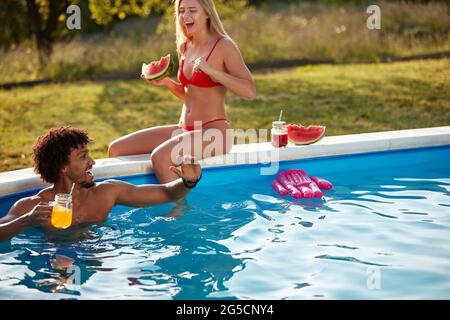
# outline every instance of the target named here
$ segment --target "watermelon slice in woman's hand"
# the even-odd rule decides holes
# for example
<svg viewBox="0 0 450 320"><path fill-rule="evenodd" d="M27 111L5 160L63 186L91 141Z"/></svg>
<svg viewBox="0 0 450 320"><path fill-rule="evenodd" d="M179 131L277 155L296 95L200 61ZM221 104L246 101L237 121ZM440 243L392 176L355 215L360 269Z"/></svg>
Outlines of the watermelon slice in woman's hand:
<svg viewBox="0 0 450 320"><path fill-rule="evenodd" d="M160 59L159 61L152 61L151 63L142 65L141 76L148 80L160 80L168 76L173 72L174 66L170 53Z"/></svg>
<svg viewBox="0 0 450 320"><path fill-rule="evenodd" d="M320 140L325 134L326 127L318 125L310 125L306 128L301 125L291 124L287 125L288 133L288 137L291 142L298 145L302 145L311 144L316 142Z"/></svg>

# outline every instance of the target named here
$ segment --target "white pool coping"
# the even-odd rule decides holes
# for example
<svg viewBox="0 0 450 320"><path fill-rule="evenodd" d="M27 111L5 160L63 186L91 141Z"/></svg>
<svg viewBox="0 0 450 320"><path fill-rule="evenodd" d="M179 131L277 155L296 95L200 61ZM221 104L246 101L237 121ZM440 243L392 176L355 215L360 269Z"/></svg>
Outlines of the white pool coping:
<svg viewBox="0 0 450 320"><path fill-rule="evenodd" d="M235 165L265 163L269 162L312 158L319 157L397 150L415 148L450 145L450 126L439 127L357 134L334 136L326 137L314 144L305 146L298 146L290 144L285 148L275 148L269 143L259 143L234 145L230 153L226 155L206 159L200 162L203 168ZM103 179L107 178L152 173L150 154L132 156L100 159L96 160L93 172L96 179ZM42 182L32 169L19 170L0 173L0 197L20 192L39 189L49 185Z"/></svg>

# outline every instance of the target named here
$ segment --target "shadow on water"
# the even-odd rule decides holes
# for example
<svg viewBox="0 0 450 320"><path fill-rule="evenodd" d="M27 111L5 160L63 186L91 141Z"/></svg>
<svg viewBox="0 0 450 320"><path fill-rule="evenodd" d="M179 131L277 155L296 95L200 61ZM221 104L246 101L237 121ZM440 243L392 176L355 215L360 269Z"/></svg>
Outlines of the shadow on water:
<svg viewBox="0 0 450 320"><path fill-rule="evenodd" d="M166 215L171 211L171 204L142 209L132 209L124 207L115 207L107 224L81 228L73 231L50 234L44 234L39 230L31 229L7 242L0 243L0 255L14 255L12 261L2 259L2 265L19 265L27 268L23 273L10 272L16 280L14 286L22 286L50 294L55 292L76 298L82 296L79 288L90 287L88 280L98 273L118 273L123 266L111 264L105 269L104 262L133 255L139 260L128 268L138 270L138 276L134 276L136 272L130 272L127 278L129 287L133 286L156 297L161 296L169 296L175 299L205 299L211 294L226 290L224 283L236 272L245 268L245 259L234 258L229 249L215 241L230 237L234 231L252 220L252 216L248 214L228 223L220 223L219 217L203 212L194 206L189 206L178 220ZM73 283L70 265L79 268L79 287L69 285ZM97 288L101 298L113 294L101 288ZM209 236L205 236L203 228L210 228ZM236 297L226 296L231 299Z"/></svg>
<svg viewBox="0 0 450 320"><path fill-rule="evenodd" d="M12 262L1 261L3 265L11 265L26 266L27 270L22 274L18 274L16 286L24 286L30 289L35 289L47 293L59 293L76 296L80 296L80 292L76 290L77 286L85 284L94 274L91 261L82 258L83 255L95 253L98 254L106 250L95 246L99 239L94 227L90 226L82 226L74 229L62 232L44 233L37 229L31 229L6 242L0 243L0 254L14 253L14 258ZM99 260L95 260L93 265L100 267L103 263ZM73 288L69 285L75 285Z"/></svg>
<svg viewBox="0 0 450 320"><path fill-rule="evenodd" d="M234 232L252 221L254 217L249 211L239 210L231 212L219 212L220 205L205 206L192 199L186 203L181 216L175 219L166 215L172 209L167 205L146 209L129 217L135 223L144 225L150 221L151 225L140 230L146 232L138 238L155 239L147 255L152 264L144 263L139 277L128 277L130 286L137 286L144 291L154 291L158 285L166 285L170 283L176 288L170 296L174 299L204 299L209 298L219 293L222 298L235 299L233 295L225 293L227 289L224 283L233 276L233 274L245 268L246 258L236 258L229 248L217 242L221 240L231 238Z"/></svg>

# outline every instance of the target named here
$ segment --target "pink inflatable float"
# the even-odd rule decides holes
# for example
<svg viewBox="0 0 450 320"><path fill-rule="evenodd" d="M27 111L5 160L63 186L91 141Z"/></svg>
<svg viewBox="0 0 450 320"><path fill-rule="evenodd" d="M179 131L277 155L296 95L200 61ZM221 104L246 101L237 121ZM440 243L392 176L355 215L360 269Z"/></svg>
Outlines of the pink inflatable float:
<svg viewBox="0 0 450 320"><path fill-rule="evenodd" d="M328 181L324 179L317 177L309 177L305 171L298 169L291 169L282 172L278 174L276 179L272 182L272 186L275 191L282 196L289 194L295 199L304 198L312 198L314 197L321 198L323 195L321 190L329 190L333 188L332 184Z"/></svg>

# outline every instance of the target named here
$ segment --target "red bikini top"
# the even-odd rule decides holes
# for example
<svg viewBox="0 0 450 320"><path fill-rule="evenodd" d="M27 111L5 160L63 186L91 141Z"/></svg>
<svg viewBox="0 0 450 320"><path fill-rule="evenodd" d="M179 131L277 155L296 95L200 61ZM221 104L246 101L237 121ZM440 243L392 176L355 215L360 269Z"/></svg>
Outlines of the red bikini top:
<svg viewBox="0 0 450 320"><path fill-rule="evenodd" d="M222 83L214 82L207 74L200 70L196 70L192 75L191 79L188 79L185 75L183 70L185 57L183 56L180 63L178 74L178 78L180 82L183 86L194 85L194 86L206 88L211 87L222 86ZM206 59L207 62L217 44L222 38L219 38L214 45ZM187 43L185 43L184 46L183 55L186 51L187 47Z"/></svg>

